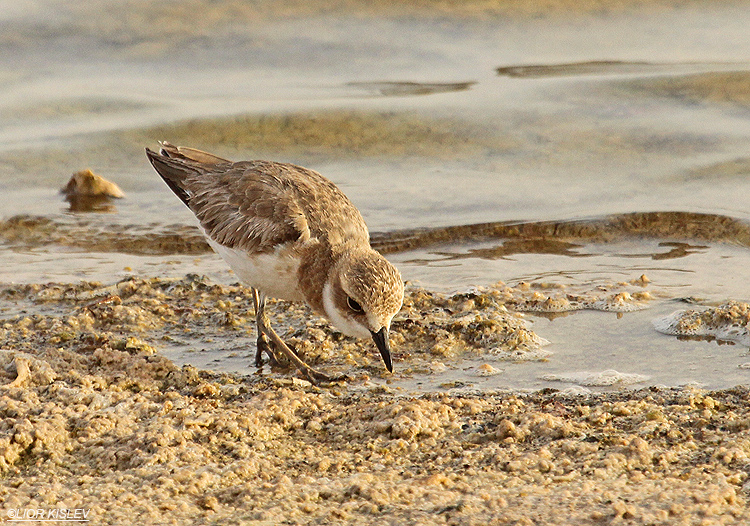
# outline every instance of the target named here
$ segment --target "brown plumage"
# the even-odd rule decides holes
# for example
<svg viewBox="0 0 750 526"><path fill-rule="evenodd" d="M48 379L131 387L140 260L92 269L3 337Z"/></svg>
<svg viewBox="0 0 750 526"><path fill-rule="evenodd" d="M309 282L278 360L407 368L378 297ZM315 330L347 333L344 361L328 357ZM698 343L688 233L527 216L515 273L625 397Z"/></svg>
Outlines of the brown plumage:
<svg viewBox="0 0 750 526"><path fill-rule="evenodd" d="M403 300L403 283L397 269L370 247L368 230L359 211L335 185L317 172L296 165L267 161L233 162L199 150L163 143L159 153L146 149L147 155L157 172L178 197L195 213L210 244L230 265L240 278L259 291L256 308L259 330L258 364L265 336L270 337L277 349L289 356L290 351L262 318L265 294L291 300L303 299L317 311L327 316L345 333L356 336L372 335L388 369L392 368L387 334L391 319L400 308ZM307 377L318 380L324 377L299 360L290 358Z"/></svg>

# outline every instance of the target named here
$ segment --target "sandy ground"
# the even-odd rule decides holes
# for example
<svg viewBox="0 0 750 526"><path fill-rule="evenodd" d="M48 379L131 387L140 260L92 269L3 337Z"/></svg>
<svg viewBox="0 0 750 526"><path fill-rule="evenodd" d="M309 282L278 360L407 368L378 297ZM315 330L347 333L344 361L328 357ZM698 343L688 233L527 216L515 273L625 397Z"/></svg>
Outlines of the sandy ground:
<svg viewBox="0 0 750 526"><path fill-rule="evenodd" d="M703 525L749 523L750 391L744 387L718 392L658 389L574 395L565 392L456 394L452 392L405 395L376 380L386 377L372 349L342 337L298 306L274 302L272 319L289 324L286 335L316 368L351 372L352 382L321 388L295 378L293 372L276 371L245 377L178 367L156 351L196 332L207 342L250 334L244 290L237 286L221 286L193 276L181 280L130 280L106 287L99 284L5 286L0 292L5 314L0 326L0 512L5 520L13 510L67 508L89 509L91 524L130 524L135 516L147 524L406 524ZM394 332L399 351L396 368L417 369L436 356L446 360L492 347L520 355L536 348L535 336L500 305L519 292L506 289L447 298L412 288ZM468 309L476 314L472 323L464 322Z"/></svg>

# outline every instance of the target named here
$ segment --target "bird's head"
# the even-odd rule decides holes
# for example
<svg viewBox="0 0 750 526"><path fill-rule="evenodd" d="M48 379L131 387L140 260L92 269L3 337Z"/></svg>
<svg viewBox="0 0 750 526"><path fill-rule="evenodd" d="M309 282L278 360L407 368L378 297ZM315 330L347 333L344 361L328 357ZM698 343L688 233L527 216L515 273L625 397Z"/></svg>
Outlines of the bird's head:
<svg viewBox="0 0 750 526"><path fill-rule="evenodd" d="M381 255L368 247L364 249L353 249L343 252L338 258L329 275L323 291L323 304L325 312L333 324L346 335L373 339L389 372L393 371L389 339L390 322L402 306L404 294L404 285L399 271Z"/></svg>

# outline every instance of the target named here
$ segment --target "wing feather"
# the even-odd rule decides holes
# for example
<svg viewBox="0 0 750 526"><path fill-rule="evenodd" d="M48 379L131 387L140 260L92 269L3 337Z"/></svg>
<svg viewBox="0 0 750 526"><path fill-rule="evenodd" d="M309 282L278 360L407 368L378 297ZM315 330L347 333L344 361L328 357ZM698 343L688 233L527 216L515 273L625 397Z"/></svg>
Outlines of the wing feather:
<svg viewBox="0 0 750 526"><path fill-rule="evenodd" d="M316 172L295 165L266 161L246 161L233 163L199 150L173 146L166 143L160 155L149 151L152 162L159 172L166 171L172 185L177 187L185 202L196 215L207 234L218 243L253 253L273 252L278 246L293 243L303 243L313 238L331 245L352 241L369 243L369 233L360 213L348 199L333 183Z"/></svg>
<svg viewBox="0 0 750 526"><path fill-rule="evenodd" d="M189 178L186 182L191 188L192 198L189 205L210 237L222 245L241 248L249 252L270 252L280 245L310 239L310 232L305 215L295 195L276 178L268 177L257 163L235 163L222 173L203 174Z"/></svg>

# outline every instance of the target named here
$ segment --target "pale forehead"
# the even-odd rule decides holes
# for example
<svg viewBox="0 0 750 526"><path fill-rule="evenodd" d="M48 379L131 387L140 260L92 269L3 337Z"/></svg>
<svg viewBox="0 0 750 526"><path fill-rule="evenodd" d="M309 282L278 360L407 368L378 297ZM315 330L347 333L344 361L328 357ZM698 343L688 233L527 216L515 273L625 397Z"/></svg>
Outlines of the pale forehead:
<svg viewBox="0 0 750 526"><path fill-rule="evenodd" d="M402 288L403 284L398 270L384 258L374 251L366 257L358 258L343 274L344 281L346 286L352 289L352 292L367 295L367 291L380 288L378 292L382 293L387 292L395 288Z"/></svg>

